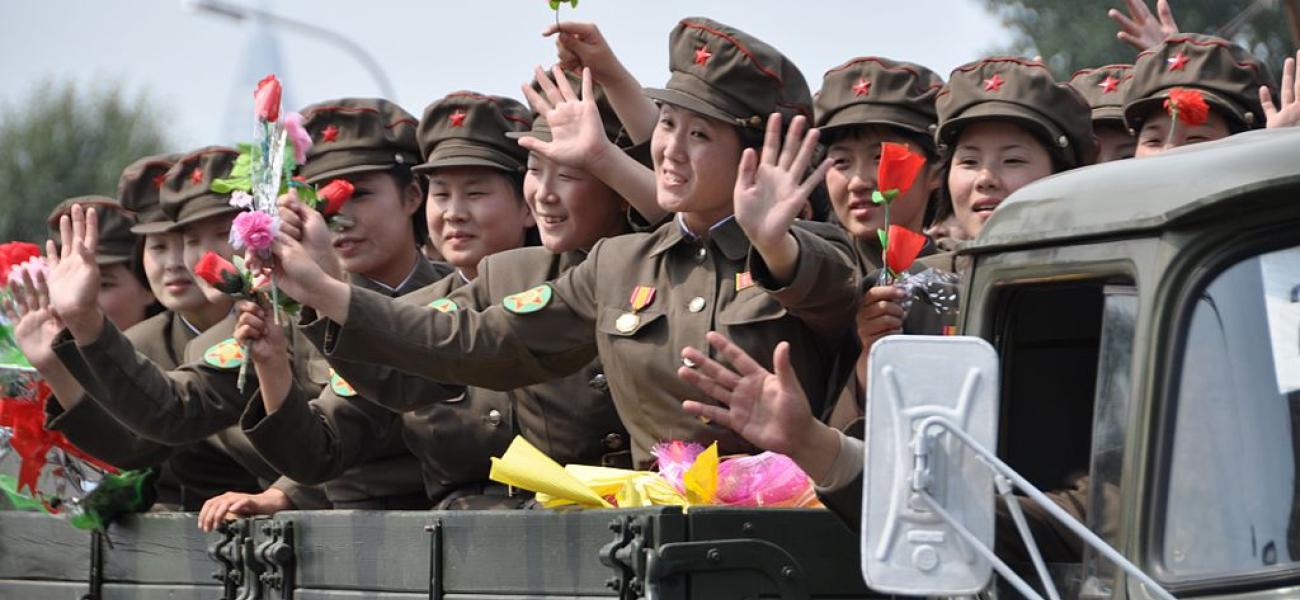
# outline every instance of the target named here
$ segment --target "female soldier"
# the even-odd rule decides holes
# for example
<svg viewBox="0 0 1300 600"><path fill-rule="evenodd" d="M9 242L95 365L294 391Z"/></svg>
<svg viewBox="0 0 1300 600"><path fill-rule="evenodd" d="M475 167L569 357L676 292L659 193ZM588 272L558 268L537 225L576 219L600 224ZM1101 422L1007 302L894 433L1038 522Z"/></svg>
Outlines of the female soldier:
<svg viewBox="0 0 1300 600"><path fill-rule="evenodd" d="M884 208L872 202L883 142L903 144L926 158L926 165L909 191L890 202L890 222L920 233L933 210L932 199L942 180L942 169L933 138L936 122L934 100L943 84L939 76L923 66L877 57L856 58L827 72L816 100L817 124L832 167L827 174L827 188L835 217L853 240L859 272L867 285L872 285L883 263L878 231L887 227ZM876 339L899 328L904 314L898 302L903 292L892 286L873 286L863 295L857 315L857 336L861 347L869 348ZM866 354L846 347L856 375L850 378L835 405L829 421L842 428L861 416ZM923 248L923 254L934 253L933 245Z"/></svg>
<svg viewBox="0 0 1300 600"><path fill-rule="evenodd" d="M423 214L424 194L411 168L419 162L419 148L416 138L417 120L396 104L383 99L345 98L312 104L302 110L303 126L313 141L297 174L308 184L323 188L340 179L354 186L352 195L340 208L333 228L321 227L314 241L317 255L336 273L345 273L353 284L394 297L422 288L451 273L445 264L428 262L418 248L426 242L427 228ZM419 509L428 508L416 458L405 448L400 429L386 427L367 440L367 468L342 471L335 477L309 483L321 485L332 506L341 509ZM199 527L211 529L227 514L268 514L294 507L288 498L275 487L258 494L232 492L214 499L201 510ZM304 452L301 440L289 435L275 441ZM335 395L329 388L345 389L339 384L320 390L322 398ZM287 362L287 352L278 357Z"/></svg>
<svg viewBox="0 0 1300 600"><path fill-rule="evenodd" d="M312 401L289 383L281 336L273 336L268 343L259 342L267 333L260 309L247 305L236 337L249 341L263 387L241 420L245 432L266 458L293 478L309 482L329 481L345 470L388 471L373 458L373 437L395 430L418 459L424 485L420 494L425 508L432 502L448 506L493 506L505 495L503 490L484 501L488 457L503 450L512 435L510 399L499 392L446 386L413 378L383 387L372 385L370 377L341 366L329 389ZM532 116L524 106L511 99L457 91L426 108L418 133L419 149L427 160L414 168L428 179L427 223L437 250L457 271L403 297L403 301L426 307L478 276L479 263L489 255L523 245L534 221L520 193L524 156L506 134L522 130ZM300 204L286 203L282 211L287 233L309 240L325 227L317 215L303 211ZM405 480L418 486L421 475L415 474ZM378 403L396 408L396 413L381 407Z"/></svg>
<svg viewBox="0 0 1300 600"><path fill-rule="evenodd" d="M178 159L179 155L143 157L125 169L118 185L118 197L122 207L136 216L130 223L121 212L99 203L104 211L96 257L120 255L128 245L137 249L148 286L165 310L129 328L125 334L145 357L164 368L176 368L189 341L230 313L230 301L209 302L198 288L183 261L181 235L159 207L159 187L164 175ZM207 498L228 489L260 490L256 478L208 440L175 448L141 438L123 426L94 402L85 402L80 386L49 348L61 325L49 318L41 328L37 322L45 313L30 313L18 324L19 342L56 392L47 403L47 427L64 433L81 448L121 468L161 467L159 505L196 511ZM57 219L52 226L57 239ZM127 227L137 238L127 236Z"/></svg>
<svg viewBox="0 0 1300 600"><path fill-rule="evenodd" d="M331 321L326 347L338 359L387 364L428 378L509 389L571 373L600 355L620 415L631 434L634 461L643 467L651 461L650 446L666 438L720 442L724 452L749 448L714 425L683 416L679 403L697 391L671 377L678 351L715 325L764 353L782 339L793 339L795 361L815 402L830 395L828 341L837 339L851 320L859 281L844 235L834 230L791 225L829 164L825 163L805 179L817 142L816 131L806 132L810 95L798 71L779 52L752 36L706 19L686 19L673 32L670 40L672 76L666 89L646 92L663 104L650 146L656 174L658 205L678 215L651 234L631 234L600 241L584 262L551 282L511 295L483 311L429 311L385 301L362 290L326 281L298 243L282 236L277 246L277 273L289 291ZM555 92L567 99L579 99L562 76ZM785 143L781 142L783 119L794 114ZM758 132L767 114L772 114L762 143ZM591 95L590 83L584 83L583 98Z"/></svg>

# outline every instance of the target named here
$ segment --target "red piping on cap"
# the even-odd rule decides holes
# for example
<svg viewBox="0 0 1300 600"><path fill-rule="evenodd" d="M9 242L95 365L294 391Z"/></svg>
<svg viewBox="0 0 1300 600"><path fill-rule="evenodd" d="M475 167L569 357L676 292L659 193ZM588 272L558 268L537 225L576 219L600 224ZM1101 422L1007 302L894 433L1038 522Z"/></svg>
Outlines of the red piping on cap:
<svg viewBox="0 0 1300 600"><path fill-rule="evenodd" d="M685 21L679 23L685 28L701 30L723 38L727 40L749 58L751 62L759 71L773 79L783 86L784 82L778 75L772 72L761 65L751 51L732 36L707 26Z"/></svg>

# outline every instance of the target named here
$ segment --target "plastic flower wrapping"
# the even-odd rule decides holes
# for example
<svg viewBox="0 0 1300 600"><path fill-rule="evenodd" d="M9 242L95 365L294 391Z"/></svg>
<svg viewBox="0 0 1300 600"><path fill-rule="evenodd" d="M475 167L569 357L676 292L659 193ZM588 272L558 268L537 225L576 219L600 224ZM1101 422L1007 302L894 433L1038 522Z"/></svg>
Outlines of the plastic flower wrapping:
<svg viewBox="0 0 1300 600"><path fill-rule="evenodd" d="M0 473L0 492L12 507L19 510L41 511L64 518L76 528L103 530L118 515L146 510L154 502L156 473L152 471L121 471L79 449L58 432L44 429L44 405L50 393L49 387L32 368L24 365L0 364Z"/></svg>
<svg viewBox="0 0 1300 600"><path fill-rule="evenodd" d="M534 492L537 500L544 507L608 508L671 505L684 507L714 505L722 506L806 508L820 507L811 479L788 457L770 451L753 456L719 457L716 443L707 447L694 443L673 441L656 445L653 451L658 462L658 471L641 471L584 465L561 466L518 435L501 458L492 457L491 480Z"/></svg>

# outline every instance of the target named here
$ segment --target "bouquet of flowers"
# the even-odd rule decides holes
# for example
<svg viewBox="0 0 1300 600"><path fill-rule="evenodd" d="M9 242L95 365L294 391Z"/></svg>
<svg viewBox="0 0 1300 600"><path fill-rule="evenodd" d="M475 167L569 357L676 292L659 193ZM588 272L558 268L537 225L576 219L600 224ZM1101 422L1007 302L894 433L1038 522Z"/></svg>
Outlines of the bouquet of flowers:
<svg viewBox="0 0 1300 600"><path fill-rule="evenodd" d="M926 159L903 144L884 142L882 146L881 158L877 170L877 188L872 195L873 203L884 206L886 229L877 229L882 249L883 266L876 285L894 285L906 291L902 306L905 312L909 310L915 298L919 298L938 313L948 313L957 309L957 274L931 268L915 273L908 272L928 241L924 235L890 222L890 204L898 197L910 190L925 164Z"/></svg>
<svg viewBox="0 0 1300 600"><path fill-rule="evenodd" d="M659 505L693 506L714 505L757 507L819 507L811 479L788 457L769 451L757 455L720 458L715 443L706 448L700 444L675 441L658 444L653 450L658 462L658 472L640 471L583 465L560 466L521 437L516 437L502 457L492 459L490 479L534 492L539 503L548 508L575 506L593 508L629 507Z"/></svg>

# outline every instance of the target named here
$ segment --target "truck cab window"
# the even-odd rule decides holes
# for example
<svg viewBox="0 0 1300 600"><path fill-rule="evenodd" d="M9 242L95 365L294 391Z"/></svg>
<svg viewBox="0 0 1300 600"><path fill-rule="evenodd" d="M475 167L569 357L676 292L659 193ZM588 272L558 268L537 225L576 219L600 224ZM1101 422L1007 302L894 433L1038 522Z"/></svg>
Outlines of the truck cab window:
<svg viewBox="0 0 1300 600"><path fill-rule="evenodd" d="M1300 419L1300 306L1292 292L1300 282L1300 246L1249 257L1216 274L1193 298L1179 353L1174 360L1176 385L1171 397L1172 448L1166 465L1163 516L1162 538L1157 545L1166 577L1172 581L1209 580L1284 572L1300 568L1300 499L1297 493L1297 465Z"/></svg>

